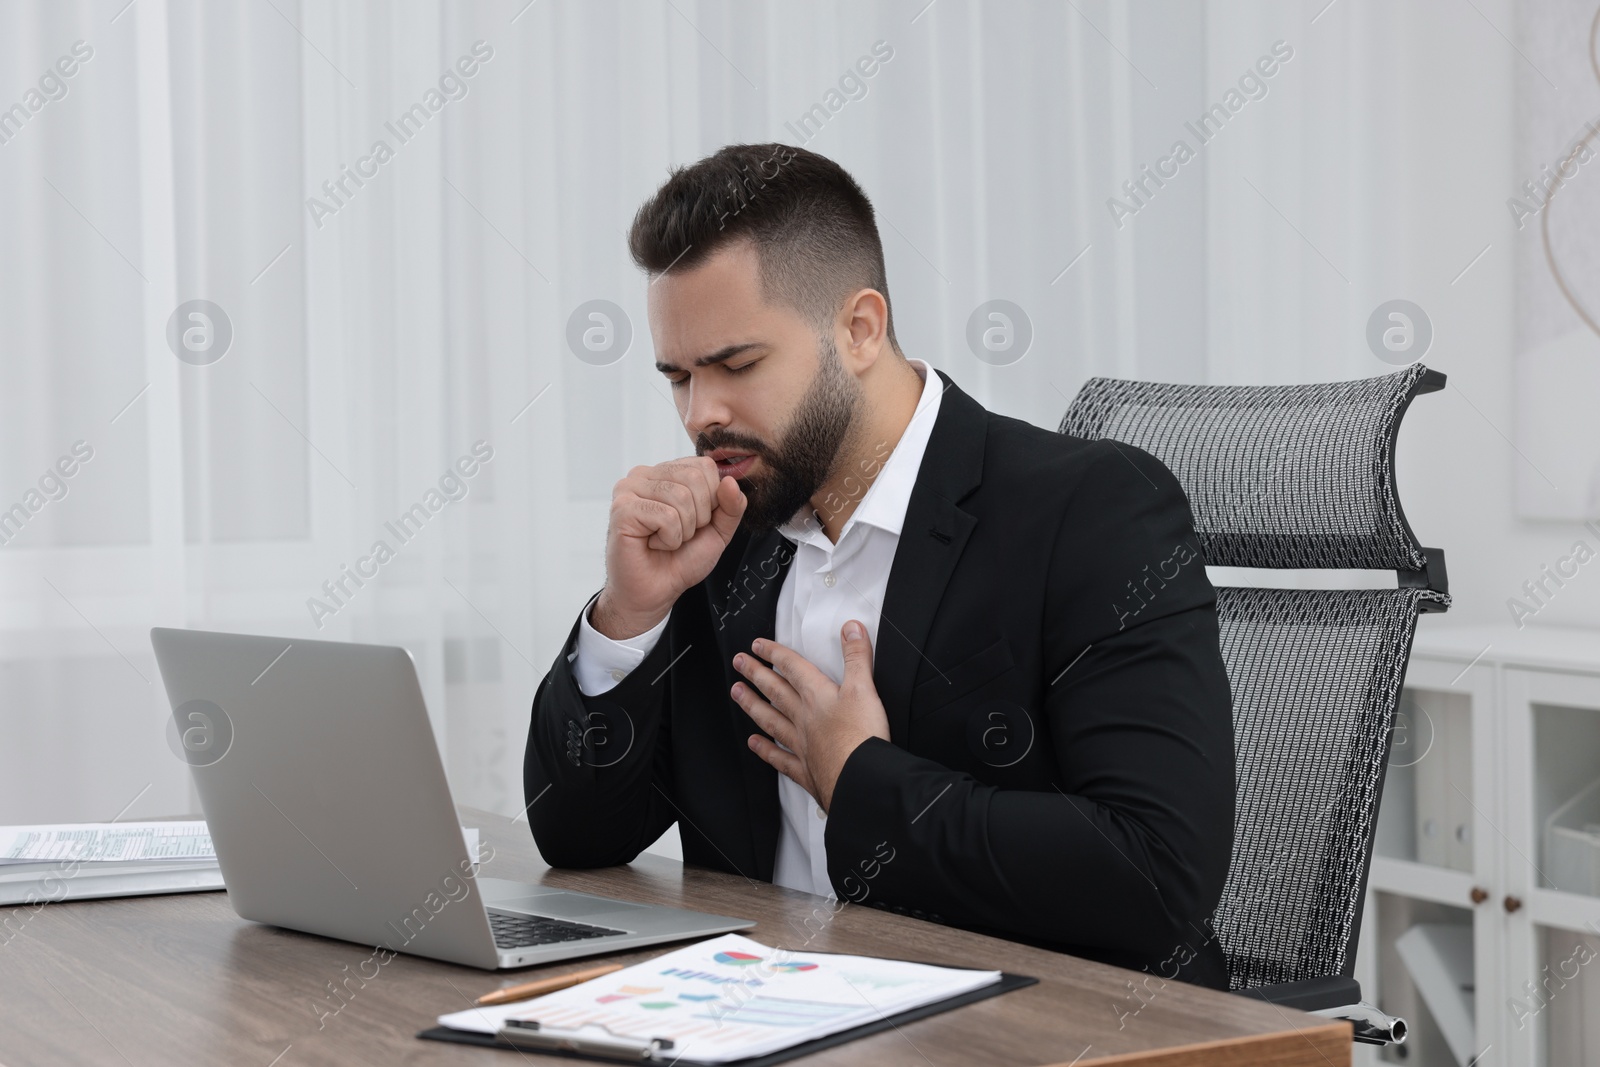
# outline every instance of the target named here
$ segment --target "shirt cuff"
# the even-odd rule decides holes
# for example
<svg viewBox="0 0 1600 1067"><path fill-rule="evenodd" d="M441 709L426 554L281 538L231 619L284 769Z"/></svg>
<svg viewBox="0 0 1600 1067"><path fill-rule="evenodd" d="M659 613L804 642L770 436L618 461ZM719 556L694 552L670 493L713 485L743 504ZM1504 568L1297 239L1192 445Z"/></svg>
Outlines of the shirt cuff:
<svg viewBox="0 0 1600 1067"><path fill-rule="evenodd" d="M670 617L670 613L647 632L620 641L614 640L594 629L589 620L589 613L594 602L593 598L581 612L575 650L569 658L572 671L580 692L585 696L596 696L616 686L645 658L658 642Z"/></svg>

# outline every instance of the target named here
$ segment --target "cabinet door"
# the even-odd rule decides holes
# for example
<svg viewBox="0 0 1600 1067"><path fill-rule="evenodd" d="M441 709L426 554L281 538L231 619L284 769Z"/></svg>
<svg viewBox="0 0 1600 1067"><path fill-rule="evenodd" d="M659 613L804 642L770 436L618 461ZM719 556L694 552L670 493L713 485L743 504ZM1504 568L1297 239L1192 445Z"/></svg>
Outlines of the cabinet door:
<svg viewBox="0 0 1600 1067"><path fill-rule="evenodd" d="M1505 802L1506 881L1500 905L1507 949L1504 991L1497 1008L1510 1062L1552 1066L1600 1062L1600 1035L1591 1006L1600 1005L1600 675L1508 668L1504 670Z"/></svg>
<svg viewBox="0 0 1600 1067"><path fill-rule="evenodd" d="M1416 654L1409 665L1385 778L1357 972L1366 999L1413 1024L1409 1048L1366 1057L1368 1062L1390 1061L1453 1067L1500 1043L1499 1020L1493 1008L1500 996L1504 922L1493 901L1503 878L1503 846L1494 826L1499 803L1501 741L1494 708L1499 678L1492 662Z"/></svg>

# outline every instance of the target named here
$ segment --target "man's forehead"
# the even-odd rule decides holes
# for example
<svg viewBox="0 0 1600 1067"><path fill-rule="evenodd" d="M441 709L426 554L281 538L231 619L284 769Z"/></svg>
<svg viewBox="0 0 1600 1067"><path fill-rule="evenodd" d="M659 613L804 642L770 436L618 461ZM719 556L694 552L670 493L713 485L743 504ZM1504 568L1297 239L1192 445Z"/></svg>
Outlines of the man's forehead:
<svg viewBox="0 0 1600 1067"><path fill-rule="evenodd" d="M650 281L646 304L659 369L666 372L718 362L756 347L768 348L785 309L763 298L754 245L746 240L716 251L704 261L689 268L674 268Z"/></svg>

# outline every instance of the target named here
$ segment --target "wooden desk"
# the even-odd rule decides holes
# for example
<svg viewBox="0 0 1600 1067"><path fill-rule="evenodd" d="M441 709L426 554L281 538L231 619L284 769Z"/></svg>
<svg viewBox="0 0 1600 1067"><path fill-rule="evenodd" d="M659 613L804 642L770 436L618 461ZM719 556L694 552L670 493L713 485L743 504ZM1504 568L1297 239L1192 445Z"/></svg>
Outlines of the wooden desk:
<svg viewBox="0 0 1600 1067"><path fill-rule="evenodd" d="M438 1014L467 1006L467 1000L507 982L506 976L405 956L386 962L337 1015L320 1019L331 999L326 985L353 974L372 949L241 921L223 894L215 892L60 904L0 914L11 926L0 934L0 1062L8 1065L236 1065L242 1067L369 1064L509 1066L577 1061L414 1039ZM646 856L631 866L594 871L552 871L539 860L526 823L463 807L462 824L479 828L496 853L480 873L760 920L747 935L772 946L896 957L1033 975L1041 983L820 1053L803 1061L809 1067L850 1064L956 1067L969 1064L1156 1065L1163 1067L1349 1067L1350 1026L1267 1004L1152 978L1142 1006L1129 985L1148 976L851 904L832 914L821 898ZM570 962L510 973L517 981L586 965ZM632 964L664 950L657 948L606 956Z"/></svg>

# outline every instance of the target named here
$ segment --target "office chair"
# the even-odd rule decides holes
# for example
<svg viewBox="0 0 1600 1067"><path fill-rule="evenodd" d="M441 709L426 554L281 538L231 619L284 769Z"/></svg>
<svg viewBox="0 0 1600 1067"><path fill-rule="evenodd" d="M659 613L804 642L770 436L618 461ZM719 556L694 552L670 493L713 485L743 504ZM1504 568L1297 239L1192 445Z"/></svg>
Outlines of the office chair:
<svg viewBox="0 0 1600 1067"><path fill-rule="evenodd" d="M1406 1023L1364 1003L1353 972L1374 834L1394 719L1419 612L1445 611L1450 604L1443 553L1420 546L1403 514L1395 487L1394 456L1398 426L1413 396L1443 388L1445 375L1416 363L1396 373L1357 381L1259 387L1162 384L1098 378L1086 382L1061 422L1060 432L1135 445L1164 461L1188 495L1207 565L1243 568L1385 570L1396 574L1396 588L1298 589L1218 586L1217 600L1222 652L1232 690L1237 768L1235 839L1229 872L1212 928L1226 955L1231 991L1353 1022L1356 1039L1375 1044L1404 1041Z"/></svg>

